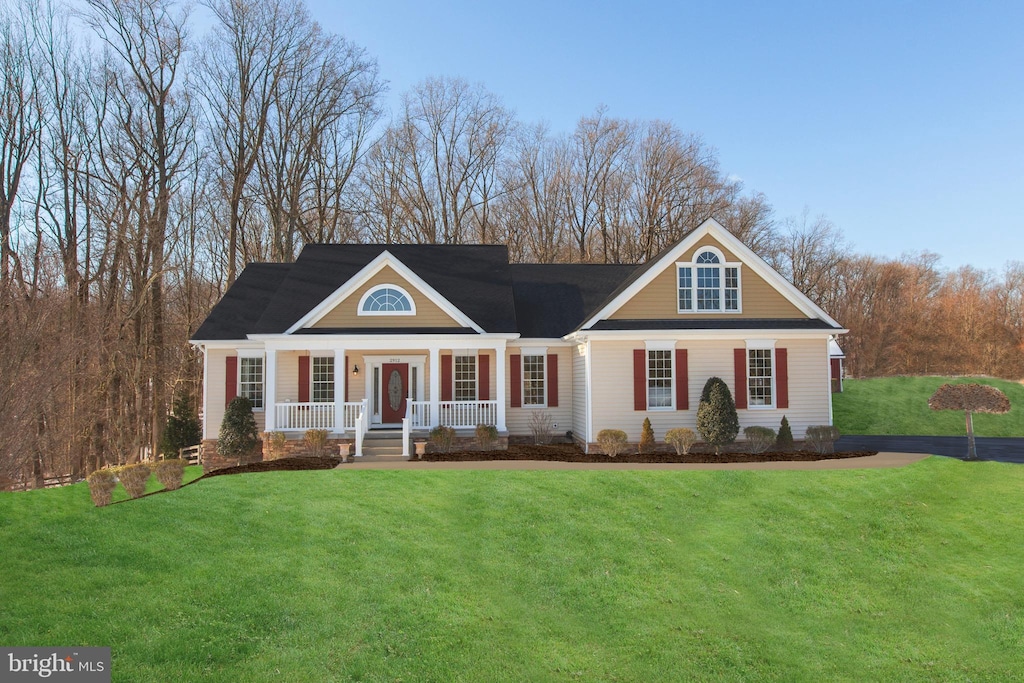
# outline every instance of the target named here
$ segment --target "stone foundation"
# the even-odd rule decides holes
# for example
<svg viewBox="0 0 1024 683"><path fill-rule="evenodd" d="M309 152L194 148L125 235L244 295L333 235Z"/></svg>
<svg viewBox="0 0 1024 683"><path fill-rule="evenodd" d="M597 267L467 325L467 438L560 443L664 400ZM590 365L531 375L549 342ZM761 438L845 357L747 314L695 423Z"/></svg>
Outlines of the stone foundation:
<svg viewBox="0 0 1024 683"><path fill-rule="evenodd" d="M451 452L463 451L474 452L483 451L474 435L465 435L457 434L453 441ZM510 436L499 436L488 450L508 450ZM439 452L434 446L427 436L413 435L413 442L423 440L427 441L426 453L434 453ZM415 453L414 448L410 452Z"/></svg>
<svg viewBox="0 0 1024 683"><path fill-rule="evenodd" d="M294 457L313 457L314 455L306 445L304 439L300 436L299 438L286 440L281 453L271 453L271 446L269 440L264 441L262 453L264 460L270 460ZM354 438L328 438L324 455L328 457L339 457L339 444L345 443L352 444L351 449L354 453Z"/></svg>
<svg viewBox="0 0 1024 683"><path fill-rule="evenodd" d="M252 453L241 456L221 456L217 450L217 439L203 440L203 470L204 474L211 471L246 464L263 461L262 441Z"/></svg>

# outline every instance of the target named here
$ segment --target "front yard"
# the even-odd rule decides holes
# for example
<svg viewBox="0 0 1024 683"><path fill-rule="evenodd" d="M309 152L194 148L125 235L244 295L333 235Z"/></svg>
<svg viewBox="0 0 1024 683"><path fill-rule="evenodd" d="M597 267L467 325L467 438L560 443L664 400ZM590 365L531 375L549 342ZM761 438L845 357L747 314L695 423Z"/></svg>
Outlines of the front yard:
<svg viewBox="0 0 1024 683"><path fill-rule="evenodd" d="M100 509L92 507L86 486L0 495L0 642L9 645L111 645L114 681L347 681L1010 680L1024 672L1024 468L933 458L903 469L822 472L356 471L276 472L211 478L172 492Z"/></svg>

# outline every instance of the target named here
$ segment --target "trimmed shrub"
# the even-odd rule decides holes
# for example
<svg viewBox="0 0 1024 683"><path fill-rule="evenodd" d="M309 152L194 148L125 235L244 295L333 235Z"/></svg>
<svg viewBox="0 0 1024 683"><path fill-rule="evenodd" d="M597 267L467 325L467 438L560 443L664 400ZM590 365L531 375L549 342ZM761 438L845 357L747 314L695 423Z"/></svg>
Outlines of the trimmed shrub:
<svg viewBox="0 0 1024 683"><path fill-rule="evenodd" d="M495 425L477 424L475 431L475 436L478 444L481 450L487 451L491 450L498 439L498 431Z"/></svg>
<svg viewBox="0 0 1024 683"><path fill-rule="evenodd" d="M732 443L735 439L739 432L738 416L730 390L723 380L717 377L710 377L704 387L697 411L697 428L703 440L714 447L716 454L720 452L721 446Z"/></svg>
<svg viewBox="0 0 1024 683"><path fill-rule="evenodd" d="M239 396L230 402L225 412L220 429L217 446L217 451L224 456L240 456L247 455L253 452L259 442L257 428L252 409L252 404L247 398Z"/></svg>
<svg viewBox="0 0 1024 683"><path fill-rule="evenodd" d="M638 453L642 454L652 451L655 446L655 435L649 418L645 418L642 427L640 440L638 444Z"/></svg>
<svg viewBox="0 0 1024 683"><path fill-rule="evenodd" d="M751 426L744 429L744 435L748 443L748 447L752 453L762 453L768 450L776 441L776 432L768 427Z"/></svg>
<svg viewBox="0 0 1024 683"><path fill-rule="evenodd" d="M628 438L625 432L621 430L611 429L600 430L597 436L597 442L602 451L608 456L613 458L627 449L628 442Z"/></svg>
<svg viewBox="0 0 1024 683"><path fill-rule="evenodd" d="M538 445L545 445L550 443L551 437L552 422L550 417L546 411L541 410L532 412L529 423L530 429L534 439L534 443Z"/></svg>
<svg viewBox="0 0 1024 683"><path fill-rule="evenodd" d="M115 472L119 480L124 487L130 498L137 498L141 496L145 493L146 483L150 474L150 469L145 463L136 463L122 466L116 469Z"/></svg>
<svg viewBox="0 0 1024 683"><path fill-rule="evenodd" d="M821 454L834 452L834 443L840 436L839 431L836 427L828 425L823 425L819 426L809 426L806 431L805 442L817 452Z"/></svg>
<svg viewBox="0 0 1024 683"><path fill-rule="evenodd" d="M697 437L694 431L688 428L674 428L666 432L665 440L675 449L677 455L683 455L688 454L690 450L697 440Z"/></svg>
<svg viewBox="0 0 1024 683"><path fill-rule="evenodd" d="M304 435L304 442L311 455L315 457L323 457L326 455L328 436L328 431L321 429L308 429Z"/></svg>
<svg viewBox="0 0 1024 683"><path fill-rule="evenodd" d="M172 412L168 417L164 427L159 446L159 452L168 458L178 458L181 450L201 443L202 439L201 426L193 406L192 400L188 396L180 395L175 399Z"/></svg>
<svg viewBox="0 0 1024 683"><path fill-rule="evenodd" d="M782 451L791 451L794 447L794 439L790 425L785 414L782 418L775 445L776 449Z"/></svg>
<svg viewBox="0 0 1024 683"><path fill-rule="evenodd" d="M430 431L429 436L430 441L438 452L445 453L450 452L455 440L456 432L454 428L440 425Z"/></svg>
<svg viewBox="0 0 1024 683"><path fill-rule="evenodd" d="M179 458L169 458L155 464L153 471L157 479L164 488L168 490L177 490L182 486L185 467L185 461Z"/></svg>
<svg viewBox="0 0 1024 683"><path fill-rule="evenodd" d="M267 446L268 455L270 460L281 459L285 454L285 446L287 438L285 432L275 431L268 431L263 433L264 442Z"/></svg>
<svg viewBox="0 0 1024 683"><path fill-rule="evenodd" d="M87 478L90 494L95 505L98 507L109 505L112 501L112 492L116 486L117 480L113 469L101 469L90 474Z"/></svg>

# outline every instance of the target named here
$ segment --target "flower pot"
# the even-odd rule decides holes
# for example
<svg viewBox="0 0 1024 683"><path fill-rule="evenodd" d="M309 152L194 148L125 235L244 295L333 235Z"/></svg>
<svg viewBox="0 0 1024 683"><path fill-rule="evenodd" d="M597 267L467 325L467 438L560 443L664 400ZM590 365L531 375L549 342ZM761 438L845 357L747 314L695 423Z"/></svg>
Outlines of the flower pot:
<svg viewBox="0 0 1024 683"><path fill-rule="evenodd" d="M415 450L415 454L417 459L422 459L422 458L426 451L427 441L415 441L414 444Z"/></svg>
<svg viewBox="0 0 1024 683"><path fill-rule="evenodd" d="M351 447L351 443L342 443L338 445L339 451L339 455L343 462L352 462Z"/></svg>

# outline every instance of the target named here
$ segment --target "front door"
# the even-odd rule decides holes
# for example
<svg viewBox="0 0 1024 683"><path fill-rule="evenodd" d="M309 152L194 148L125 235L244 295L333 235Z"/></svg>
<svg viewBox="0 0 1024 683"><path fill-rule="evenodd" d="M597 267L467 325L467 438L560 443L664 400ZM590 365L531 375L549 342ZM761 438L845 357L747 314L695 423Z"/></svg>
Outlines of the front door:
<svg viewBox="0 0 1024 683"><path fill-rule="evenodd" d="M381 421L386 424L400 423L406 415L406 407L409 385L409 365L405 363L383 363L381 375L381 394L382 398Z"/></svg>

